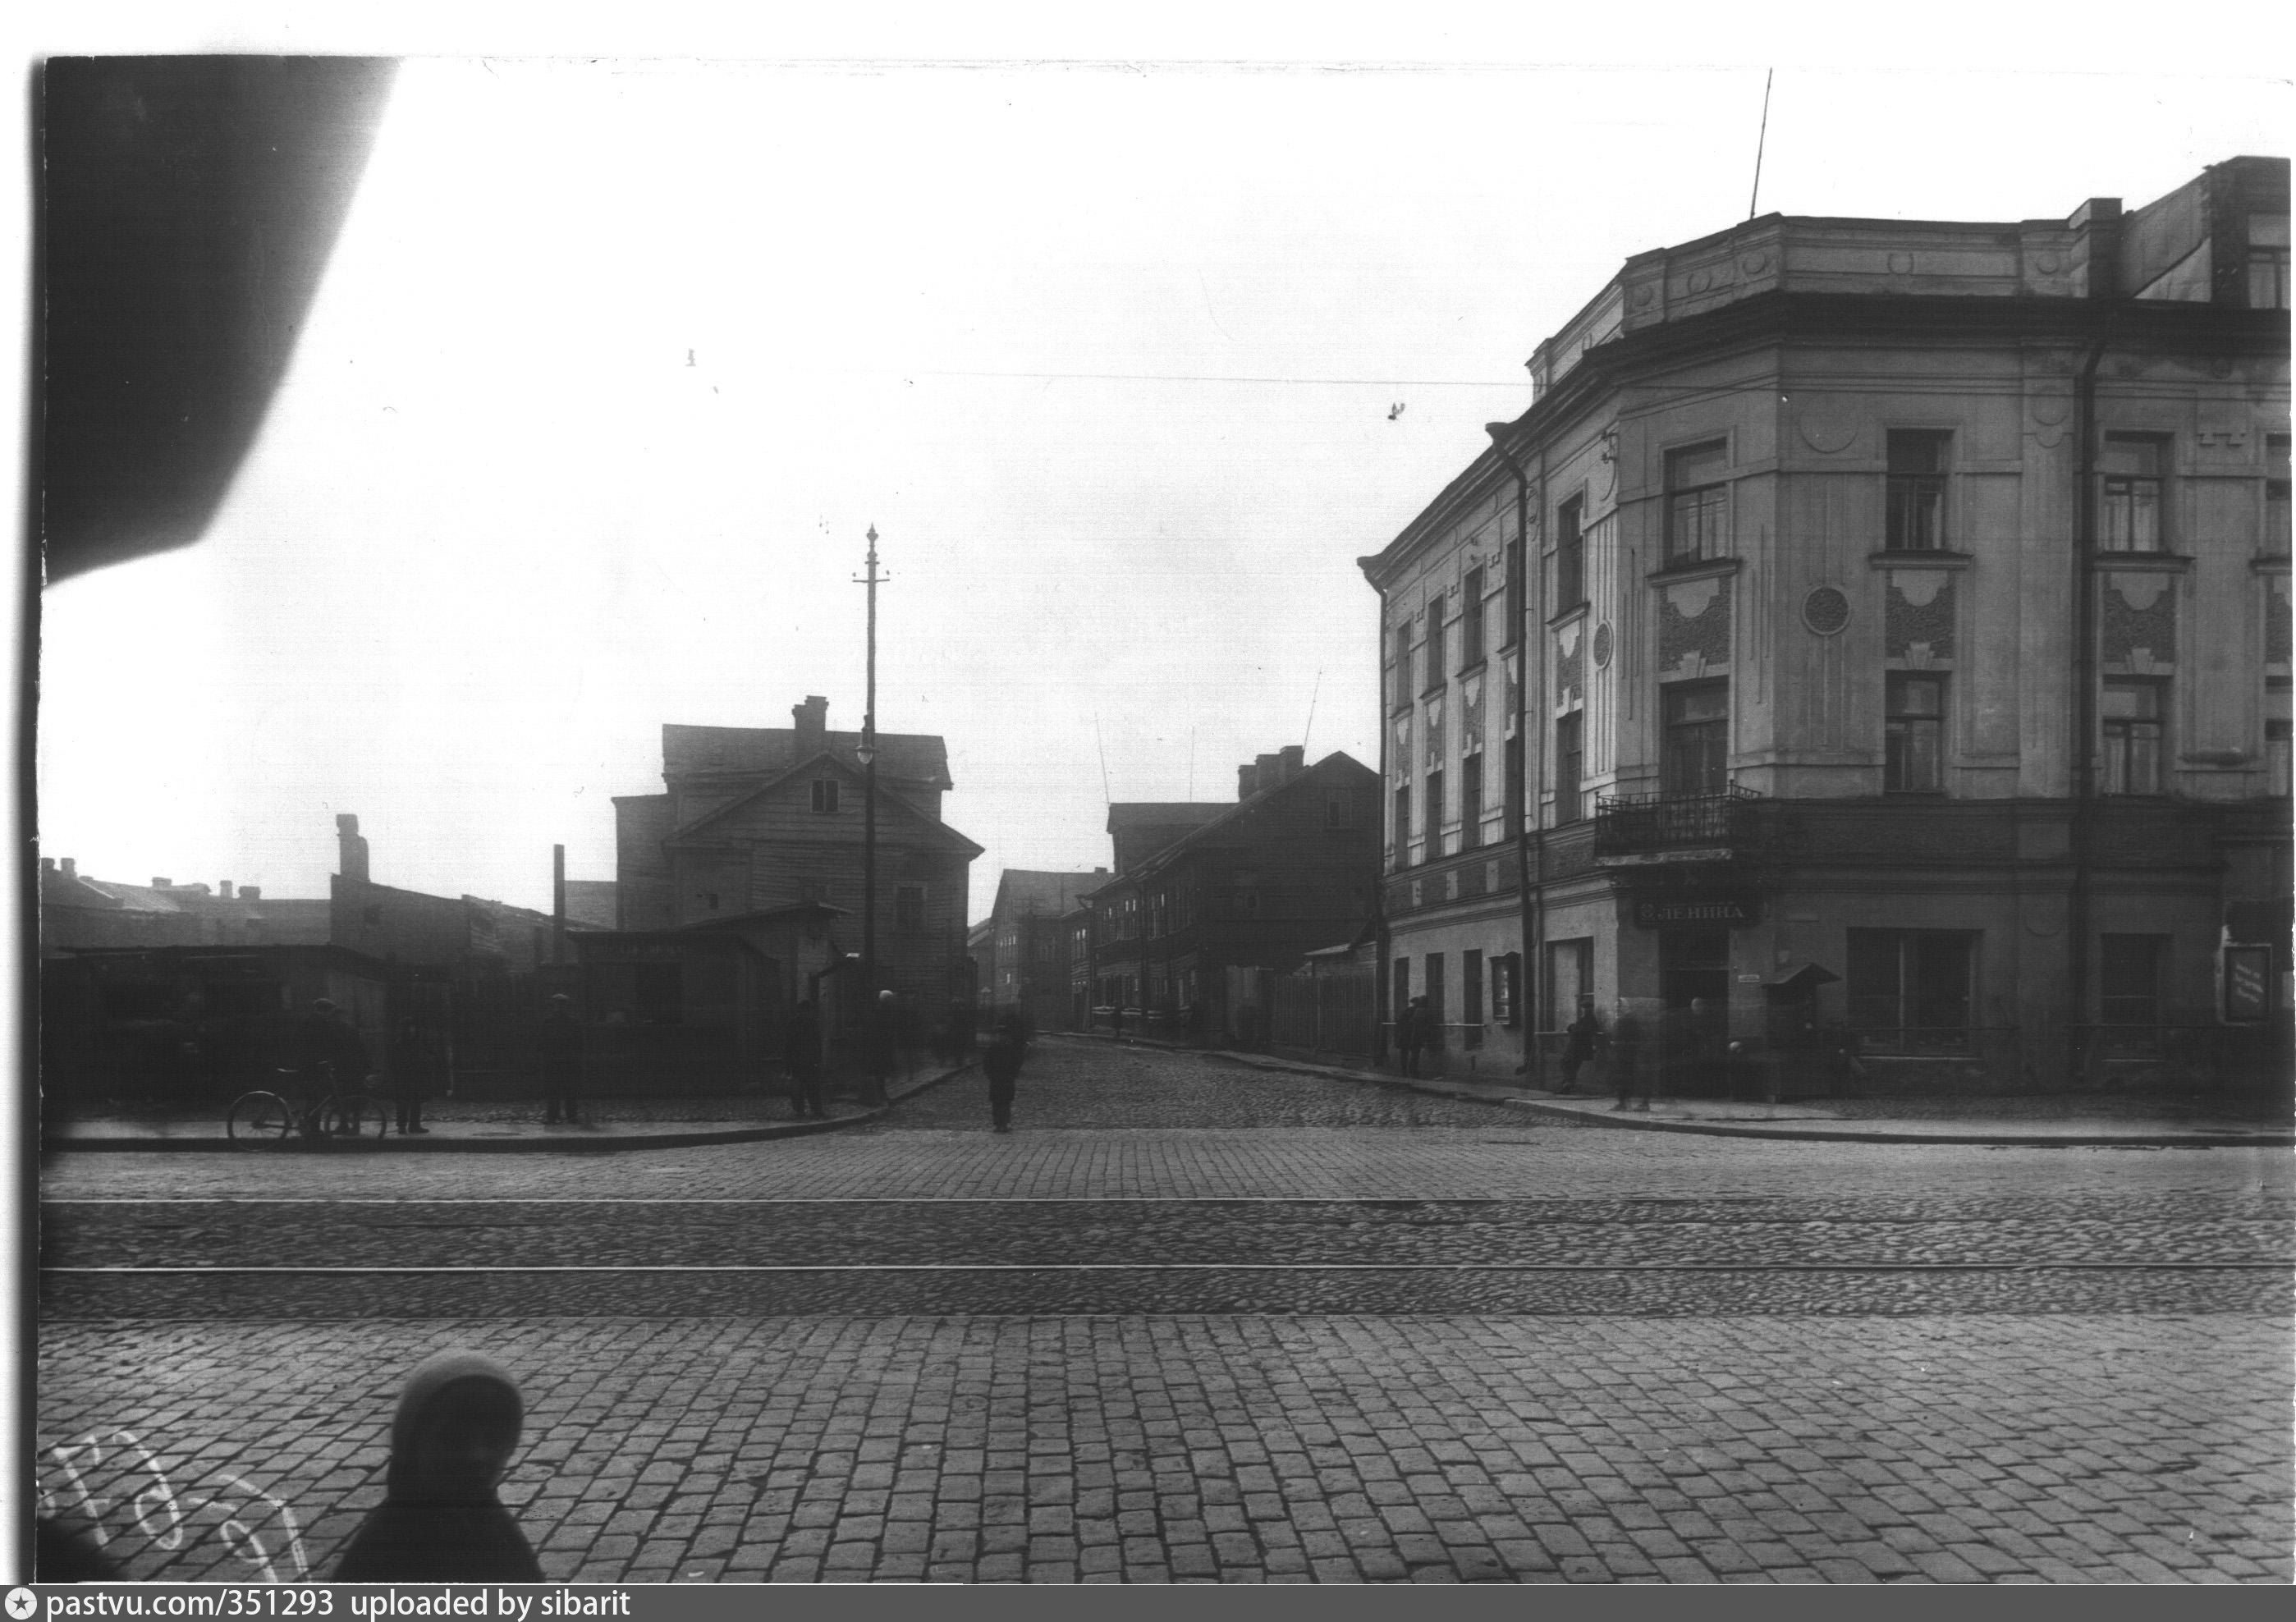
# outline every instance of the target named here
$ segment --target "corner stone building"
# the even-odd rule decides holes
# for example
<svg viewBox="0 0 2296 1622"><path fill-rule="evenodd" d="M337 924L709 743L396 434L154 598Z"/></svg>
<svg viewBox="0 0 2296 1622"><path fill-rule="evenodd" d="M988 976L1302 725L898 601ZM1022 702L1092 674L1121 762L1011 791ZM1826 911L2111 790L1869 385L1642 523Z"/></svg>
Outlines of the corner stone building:
<svg viewBox="0 0 2296 1622"><path fill-rule="evenodd" d="M1610 1018L1697 1007L1708 1036L1785 1040L1812 1020L1856 1029L1874 1085L2070 1085L2140 1062L2227 1077L2276 1060L2285 1042L2290 922L2288 162L2242 157L2135 212L2097 198L2064 218L1970 223L1768 217L1634 259L1531 358L1535 402L1382 552L1361 563L1381 599L1384 676L1386 1011L1430 993L1454 1036L1539 1066L1582 996Z"/></svg>
<svg viewBox="0 0 2296 1622"><path fill-rule="evenodd" d="M827 700L815 695L794 708L791 729L758 729L666 725L663 729L663 794L617 797L619 929L631 932L678 929L812 902L849 913L839 933L847 952L860 949L864 883L864 774L853 757L860 735L826 730ZM965 937L970 864L982 848L940 820L940 797L953 786L940 736L880 733L877 740L876 949L879 982L931 1011L972 991Z"/></svg>

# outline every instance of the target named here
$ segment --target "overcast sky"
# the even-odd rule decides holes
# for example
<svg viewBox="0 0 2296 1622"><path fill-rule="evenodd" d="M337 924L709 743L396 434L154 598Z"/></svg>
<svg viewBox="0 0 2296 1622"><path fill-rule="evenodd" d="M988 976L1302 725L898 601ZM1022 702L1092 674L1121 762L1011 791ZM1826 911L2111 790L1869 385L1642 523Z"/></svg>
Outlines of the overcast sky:
<svg viewBox="0 0 2296 1622"><path fill-rule="evenodd" d="M612 796L659 791L662 723L787 727L792 703L824 693L836 729L862 716L864 530L882 537L880 727L945 735L956 784L944 814L988 853L973 866L972 913L986 913L1002 867L1086 868L1108 861L1105 799L1232 799L1238 762L1294 742L1377 764L1375 601L1353 561L1382 547L1529 397L1521 363L1633 253L1723 228L1747 216L1764 71L1748 52L1714 66L1543 67L1526 36L1490 61L1452 43L1446 65L1233 62L1224 65L766 65L440 59L408 62L271 418L206 541L191 550L70 581L45 594L38 846L103 879L258 882L275 896L324 896L337 812L360 815L380 882L546 907L554 841L578 879L614 876ZM1987 219L2064 216L2092 194L2144 203L2224 157L2288 151L2285 62L2169 54L2058 71L1959 69L1929 45L1871 67L1781 51L1759 201L1761 212Z"/></svg>

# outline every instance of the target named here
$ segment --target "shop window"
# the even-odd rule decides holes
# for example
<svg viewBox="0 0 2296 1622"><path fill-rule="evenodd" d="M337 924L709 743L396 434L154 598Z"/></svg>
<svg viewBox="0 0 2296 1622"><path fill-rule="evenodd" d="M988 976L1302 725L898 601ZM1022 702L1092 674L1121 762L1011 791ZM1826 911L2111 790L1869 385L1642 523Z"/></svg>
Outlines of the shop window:
<svg viewBox="0 0 2296 1622"><path fill-rule="evenodd" d="M1890 430L1887 435L1886 548L1894 551L1937 550L1946 548L1946 459L1951 438L1950 433L1925 430Z"/></svg>
<svg viewBox="0 0 2296 1622"><path fill-rule="evenodd" d="M2100 939L2100 1019L2107 1026L2155 1026L2161 1019L2161 982L2169 954L2169 937L2146 934L2105 934Z"/></svg>
<svg viewBox="0 0 2296 1622"><path fill-rule="evenodd" d="M1488 961L1490 1016L1492 1023L1511 1028L1517 1024L1519 957L1514 954L1493 955Z"/></svg>
<svg viewBox="0 0 2296 1622"><path fill-rule="evenodd" d="M1544 1025L1550 1030L1561 1030L1577 1017L1582 998L1592 998L1594 940L1590 938L1578 938L1548 942L1546 1000L1543 1014Z"/></svg>
<svg viewBox="0 0 2296 1622"><path fill-rule="evenodd" d="M2101 791L2108 795L2151 795L2161 792L2166 684L2153 679L2109 678L2103 683L2101 707L2103 739Z"/></svg>
<svg viewBox="0 0 2296 1622"><path fill-rule="evenodd" d="M1669 453L1667 457L1667 516L1666 561L1671 565L1725 555L1727 541L1726 446L1724 441L1717 440Z"/></svg>
<svg viewBox="0 0 2296 1622"><path fill-rule="evenodd" d="M2165 546L2164 490L2169 443L2163 436L2107 434L2099 464L2103 483L2099 542L2103 551L2158 553Z"/></svg>
<svg viewBox="0 0 2296 1622"><path fill-rule="evenodd" d="M1887 676L1884 789L1892 793L1930 793L1941 790L1945 678L1939 676L1892 672Z"/></svg>
<svg viewBox="0 0 2296 1622"><path fill-rule="evenodd" d="M1866 1046L1881 1052L1964 1051L1969 1044L1978 933L1967 931L1850 929L1848 932L1847 995L1850 1024Z"/></svg>

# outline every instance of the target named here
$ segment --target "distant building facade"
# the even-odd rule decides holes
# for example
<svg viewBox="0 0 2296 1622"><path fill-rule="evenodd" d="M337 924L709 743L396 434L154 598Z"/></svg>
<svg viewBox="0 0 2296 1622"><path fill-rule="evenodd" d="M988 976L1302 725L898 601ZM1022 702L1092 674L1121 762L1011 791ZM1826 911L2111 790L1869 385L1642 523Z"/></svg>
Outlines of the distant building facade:
<svg viewBox="0 0 2296 1622"><path fill-rule="evenodd" d="M211 890L205 883L179 884L160 876L144 887L79 875L74 858L42 858L39 869L40 938L44 955L75 948L324 945L330 940L331 908L326 900L266 898L258 886L238 887L226 879Z"/></svg>
<svg viewBox="0 0 2296 1622"><path fill-rule="evenodd" d="M1234 975L1292 971L1314 950L1351 940L1373 913L1378 876L1378 775L1341 752L1306 766L1302 747L1293 746L1239 768L1238 800L1232 804L1111 807L1109 825L1115 842L1117 875L1087 894L1094 1008L1123 1008L1130 1028L1184 1041L1259 1043L1267 1032L1234 1016L1242 999L1230 985Z"/></svg>
<svg viewBox="0 0 2296 1622"><path fill-rule="evenodd" d="M854 756L859 734L826 729L826 699L811 697L794 708L791 729L664 726L662 794L617 797L619 919L623 931L656 931L803 905L825 905L849 916L840 936L847 951L859 950L864 896L864 777ZM876 950L879 983L928 1009L972 992L966 924L970 864L982 848L940 820L940 796L951 787L944 741L937 736L880 733L877 740Z"/></svg>
<svg viewBox="0 0 2296 1622"><path fill-rule="evenodd" d="M2110 1065L2251 1057L2279 1044L2288 1014L2289 621L2288 163L2238 158L2141 210L2093 199L2067 218L1978 224L1768 217L1634 259L1531 359L1536 401L1364 570L1381 598L1385 828L1383 1015L1427 995L1447 1028L1447 1056L1536 1063L1582 999L1653 1016L1691 1010L1711 1036L1778 1040L1814 1021L1853 1028L1879 1076L2002 1087L2094 1080Z"/></svg>
<svg viewBox="0 0 2296 1622"><path fill-rule="evenodd" d="M1109 870L1103 866L1086 873L1006 869L1000 877L996 900L986 927L993 946L992 971L987 979L989 1003L996 1007L1022 1006L1037 1029L1063 1028L1070 1024L1072 1005L1070 943L1064 922L1084 895L1109 879Z"/></svg>

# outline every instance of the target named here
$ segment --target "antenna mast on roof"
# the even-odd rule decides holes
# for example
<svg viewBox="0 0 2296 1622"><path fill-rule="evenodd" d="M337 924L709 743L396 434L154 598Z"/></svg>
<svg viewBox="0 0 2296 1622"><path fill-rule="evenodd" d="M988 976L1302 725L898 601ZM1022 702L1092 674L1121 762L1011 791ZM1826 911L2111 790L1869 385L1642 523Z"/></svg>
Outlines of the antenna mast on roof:
<svg viewBox="0 0 2296 1622"><path fill-rule="evenodd" d="M1758 142L1758 150L1748 217L1751 221L1755 216L1759 196L1759 178L1767 133L1767 120L1775 68L1766 70L1765 92Z"/></svg>
<svg viewBox="0 0 2296 1622"><path fill-rule="evenodd" d="M1312 733L1313 720L1320 691L1320 681L1323 671L1319 668L1311 693L1311 701L1306 727L1302 738L1302 751L1304 755L1308 740Z"/></svg>
<svg viewBox="0 0 2296 1622"><path fill-rule="evenodd" d="M1095 721L1096 747L1098 750L1103 784L1104 807L1112 808L1112 794L1110 790L1105 757L1104 741L1102 738L1099 718L1095 713Z"/></svg>

